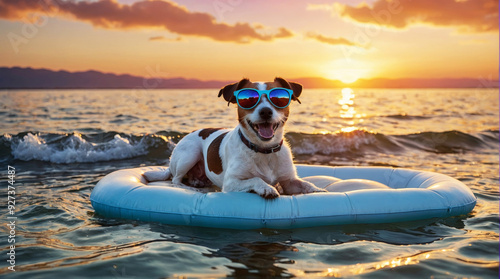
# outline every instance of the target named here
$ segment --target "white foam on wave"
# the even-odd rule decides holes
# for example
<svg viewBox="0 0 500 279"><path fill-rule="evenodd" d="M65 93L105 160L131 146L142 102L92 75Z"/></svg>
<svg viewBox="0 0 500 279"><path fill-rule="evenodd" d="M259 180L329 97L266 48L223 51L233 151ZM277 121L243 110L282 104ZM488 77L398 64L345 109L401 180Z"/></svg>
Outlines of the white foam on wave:
<svg viewBox="0 0 500 279"><path fill-rule="evenodd" d="M49 144L39 135L29 133L17 142L12 142L12 155L17 159L26 161L35 160L45 161L55 163L84 163L125 159L147 154L147 145L141 140L135 143L131 143L128 139L124 138L117 134L110 142L96 144L89 142L84 139L78 134L71 135L66 141L62 148L58 148L53 144Z"/></svg>

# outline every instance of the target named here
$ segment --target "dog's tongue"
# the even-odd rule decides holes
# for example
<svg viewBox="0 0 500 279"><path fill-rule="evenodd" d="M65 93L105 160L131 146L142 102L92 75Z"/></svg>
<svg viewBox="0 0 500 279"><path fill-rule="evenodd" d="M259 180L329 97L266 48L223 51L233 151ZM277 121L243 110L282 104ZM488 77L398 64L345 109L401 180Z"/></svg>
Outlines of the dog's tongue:
<svg viewBox="0 0 500 279"><path fill-rule="evenodd" d="M271 123L261 123L263 124L258 124L258 131L259 135L263 138L269 139L273 137L274 135L274 131L272 127Z"/></svg>

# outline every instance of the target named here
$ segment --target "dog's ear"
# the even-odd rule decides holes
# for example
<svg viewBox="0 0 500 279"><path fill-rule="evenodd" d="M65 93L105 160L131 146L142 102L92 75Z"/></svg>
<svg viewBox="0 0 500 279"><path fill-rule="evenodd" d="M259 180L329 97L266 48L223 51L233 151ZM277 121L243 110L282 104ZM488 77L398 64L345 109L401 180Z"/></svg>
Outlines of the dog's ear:
<svg viewBox="0 0 500 279"><path fill-rule="evenodd" d="M297 98L301 95L302 91L302 87L303 88L301 84L293 82L289 82L284 79L280 77L276 77L274 82L278 82L282 87L293 90L293 93L292 100L299 101L297 102L301 103L299 99Z"/></svg>
<svg viewBox="0 0 500 279"><path fill-rule="evenodd" d="M250 82L249 79L245 78L240 81L239 82L227 85L220 89L218 96L219 97L223 96L224 98L228 103L228 105L231 103L236 103L236 99L234 95L234 92L242 88L248 83Z"/></svg>

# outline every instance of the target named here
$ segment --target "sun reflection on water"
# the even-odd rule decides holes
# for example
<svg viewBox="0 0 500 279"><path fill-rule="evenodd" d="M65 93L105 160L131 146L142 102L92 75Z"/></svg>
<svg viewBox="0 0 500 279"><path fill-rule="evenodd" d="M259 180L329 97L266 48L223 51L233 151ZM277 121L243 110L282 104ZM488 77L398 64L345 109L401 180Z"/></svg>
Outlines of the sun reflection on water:
<svg viewBox="0 0 500 279"><path fill-rule="evenodd" d="M333 277L337 278L365 274L370 273L378 270L395 268L403 266L414 265L431 258L438 258L447 253L453 251L453 249L441 249L443 250L431 251L427 251L406 257L397 257L393 259L370 263L360 263L352 265L333 267L327 268L322 271L315 272L313 273L304 271L300 269L288 269L293 272L291 273L298 277L303 277L307 275L307 277Z"/></svg>
<svg viewBox="0 0 500 279"><path fill-rule="evenodd" d="M340 115L341 118L354 118L354 117L356 113L354 106L354 100L355 96L354 91L350 88L343 88L341 91L341 97L337 103L341 106Z"/></svg>
<svg viewBox="0 0 500 279"><path fill-rule="evenodd" d="M355 126L352 126L348 127L344 127L340 129L341 132L346 133L350 133L357 130L361 130L361 128Z"/></svg>
<svg viewBox="0 0 500 279"><path fill-rule="evenodd" d="M340 118L344 120L347 126L340 129L341 132L348 133L361 129L357 125L363 122L363 119L366 115L357 112L355 105L355 99L356 95L354 94L354 90L350 88L343 88L341 91L341 95L338 103L340 106L339 114Z"/></svg>

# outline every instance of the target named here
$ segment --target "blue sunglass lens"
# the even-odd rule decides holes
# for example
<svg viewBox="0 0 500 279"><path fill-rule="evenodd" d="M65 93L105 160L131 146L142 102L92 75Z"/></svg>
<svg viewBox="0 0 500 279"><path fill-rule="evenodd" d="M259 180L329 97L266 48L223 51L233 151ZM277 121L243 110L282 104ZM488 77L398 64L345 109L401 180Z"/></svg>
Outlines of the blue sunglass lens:
<svg viewBox="0 0 500 279"><path fill-rule="evenodd" d="M249 109L256 105L258 103L259 99L259 93L253 90L243 90L239 92L237 97L239 106L240 106L245 109Z"/></svg>
<svg viewBox="0 0 500 279"><path fill-rule="evenodd" d="M290 102L290 96L289 92L283 89L275 89L270 92L268 98L269 96L269 99L275 106L279 108L283 108L287 106Z"/></svg>

